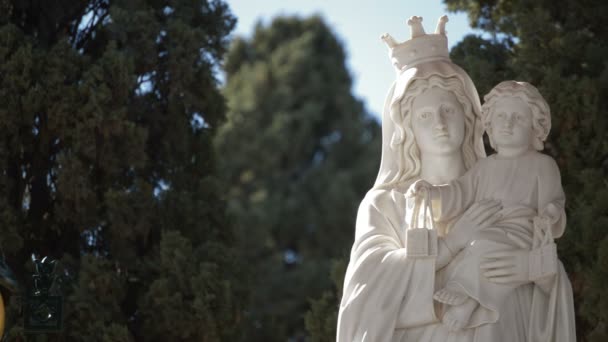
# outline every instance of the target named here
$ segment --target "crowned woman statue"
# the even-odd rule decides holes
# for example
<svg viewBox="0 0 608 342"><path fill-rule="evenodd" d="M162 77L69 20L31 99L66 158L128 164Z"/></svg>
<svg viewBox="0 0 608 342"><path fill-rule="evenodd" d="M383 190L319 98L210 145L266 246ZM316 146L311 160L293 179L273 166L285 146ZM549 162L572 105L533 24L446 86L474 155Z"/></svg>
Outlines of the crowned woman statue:
<svg viewBox="0 0 608 342"><path fill-rule="evenodd" d="M461 215L448 222L435 222L435 232L422 240L418 230L411 228L413 207L405 195L412 184L420 180L436 185L446 184L460 177L480 159L485 157L482 138L481 107L477 91L469 76L449 59L444 17L440 18L435 34L425 34L420 17L410 17L411 39L400 44L388 35L382 36L388 46L391 59L397 71L397 77L386 98L382 119L383 140L381 166L375 183L360 204L356 223L355 238L345 278L337 329L337 342L466 342L502 342L575 341L571 286L561 265L555 274L538 282L530 277L527 265L536 260L533 252L519 241L512 243L522 247L503 251L493 261L494 268L487 280L516 288L500 309L498 321L455 330L443 323L441 306L432 299L435 291L445 286L443 271L449 263L459 256L476 233L493 225L497 220L500 203L489 200L474 203ZM425 248L412 249L421 241Z"/></svg>

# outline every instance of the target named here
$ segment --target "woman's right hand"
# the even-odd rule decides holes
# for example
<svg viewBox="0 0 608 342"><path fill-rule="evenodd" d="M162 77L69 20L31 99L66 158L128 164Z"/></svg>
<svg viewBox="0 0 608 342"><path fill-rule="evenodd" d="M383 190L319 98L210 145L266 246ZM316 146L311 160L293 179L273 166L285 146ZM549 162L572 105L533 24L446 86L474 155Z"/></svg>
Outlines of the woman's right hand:
<svg viewBox="0 0 608 342"><path fill-rule="evenodd" d="M491 200L482 200L471 205L455 223L445 238L444 241L452 253L456 253L464 248L471 239L475 233L490 226L499 220L501 217L500 211L502 207L499 201Z"/></svg>

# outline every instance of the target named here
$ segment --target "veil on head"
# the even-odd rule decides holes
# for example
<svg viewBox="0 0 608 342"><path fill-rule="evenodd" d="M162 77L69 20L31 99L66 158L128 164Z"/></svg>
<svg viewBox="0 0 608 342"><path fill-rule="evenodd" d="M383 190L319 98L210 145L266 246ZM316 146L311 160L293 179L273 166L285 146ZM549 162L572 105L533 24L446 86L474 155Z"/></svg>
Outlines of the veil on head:
<svg viewBox="0 0 608 342"><path fill-rule="evenodd" d="M443 16L439 22L436 34L425 34L421 24L422 18L413 17L407 22L412 28L412 39L400 44L396 43L394 39L387 34L382 37L390 48L389 53L398 72L396 80L391 87L385 100L382 118L382 152L380 168L374 188L389 186L409 180L413 176L404 173L403 166L400 161L405 157L401 149L395 148L392 144L394 137L398 130L392 117L401 117L397 115L391 115L401 110L400 104L415 80L427 80L432 76L444 78L454 78L458 80L474 114L475 119L472 127L467 128L474 130L467 141L466 137L463 144L470 144L477 158L486 157L482 139L483 127L481 120L481 105L477 91L471 79L465 71L450 60L447 48L447 39L444 28L447 17Z"/></svg>

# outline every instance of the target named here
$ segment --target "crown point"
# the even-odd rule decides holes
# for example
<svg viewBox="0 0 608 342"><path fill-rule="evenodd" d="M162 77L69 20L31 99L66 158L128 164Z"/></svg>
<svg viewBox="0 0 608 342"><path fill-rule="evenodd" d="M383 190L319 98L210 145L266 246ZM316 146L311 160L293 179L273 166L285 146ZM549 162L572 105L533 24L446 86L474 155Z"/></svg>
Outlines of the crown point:
<svg viewBox="0 0 608 342"><path fill-rule="evenodd" d="M422 25L423 18L418 16L413 16L408 19L407 24L410 26L411 34L410 38L413 38L425 35L425 33L424 29Z"/></svg>
<svg viewBox="0 0 608 342"><path fill-rule="evenodd" d="M439 18L435 32L436 34L440 34L448 36L447 35L447 31L446 33L445 26L446 24L449 20L447 15L443 15L443 16Z"/></svg>
<svg viewBox="0 0 608 342"><path fill-rule="evenodd" d="M411 28L411 39L399 44L393 37L388 34L381 35L381 39L386 43L389 48L389 55L393 64L399 72L415 65L429 61L438 60L449 60L449 53L447 43L447 37L445 33L445 24L448 20L446 16L441 17L437 28L438 34L426 34L422 25L422 17L413 16L406 22Z"/></svg>
<svg viewBox="0 0 608 342"><path fill-rule="evenodd" d="M397 42L390 34L386 33L382 35L381 38L387 45L390 49L394 48L394 47L399 44Z"/></svg>
<svg viewBox="0 0 608 342"><path fill-rule="evenodd" d="M419 16L412 16L408 19L407 23L408 25L419 24L423 21L423 18Z"/></svg>

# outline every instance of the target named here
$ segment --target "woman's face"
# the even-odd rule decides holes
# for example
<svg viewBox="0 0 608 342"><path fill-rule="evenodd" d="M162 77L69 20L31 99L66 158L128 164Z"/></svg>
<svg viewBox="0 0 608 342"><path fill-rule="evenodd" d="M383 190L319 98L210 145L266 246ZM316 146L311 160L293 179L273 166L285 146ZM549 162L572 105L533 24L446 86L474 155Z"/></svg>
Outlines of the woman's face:
<svg viewBox="0 0 608 342"><path fill-rule="evenodd" d="M415 138L418 146L422 154L441 155L449 155L456 152L459 152L465 136L465 119L463 107L452 92L437 87L433 87L426 90L414 99L412 107L412 125Z"/></svg>

